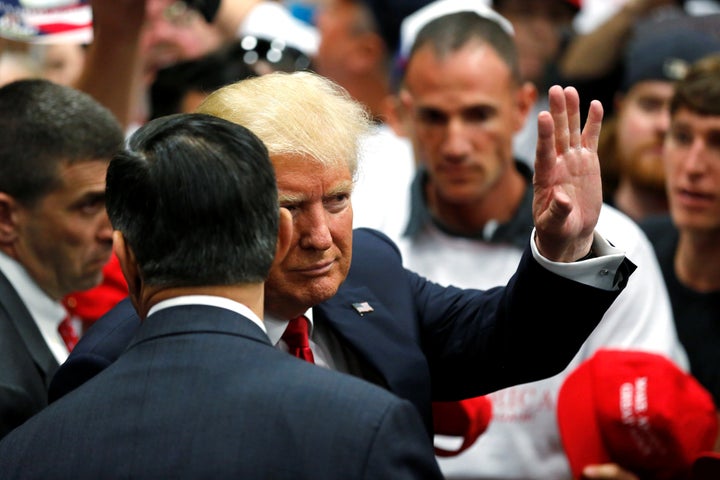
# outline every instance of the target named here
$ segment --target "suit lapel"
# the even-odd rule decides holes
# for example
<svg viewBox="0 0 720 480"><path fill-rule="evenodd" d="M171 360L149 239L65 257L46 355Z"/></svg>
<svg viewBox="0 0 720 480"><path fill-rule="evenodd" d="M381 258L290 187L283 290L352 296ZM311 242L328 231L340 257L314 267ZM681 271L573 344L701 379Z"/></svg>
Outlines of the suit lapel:
<svg viewBox="0 0 720 480"><path fill-rule="evenodd" d="M355 287L343 284L335 297L313 308L314 314L323 319L344 342L352 347L359 356L361 361L368 364L378 372L391 390L401 395L405 388L423 390L421 385L406 385L409 377L406 369L427 369L427 364L423 356L419 354L419 348L411 348L417 345L417 339L411 337L418 333L406 331L407 322L396 321L392 312L369 290L362 286ZM372 308L373 312L359 313L353 304L363 304L365 301Z"/></svg>
<svg viewBox="0 0 720 480"><path fill-rule="evenodd" d="M33 360L45 377L44 380L47 387L49 383L52 373L58 368L58 363L47 345L30 313L7 278L0 271L0 301L7 314L9 319L13 324L18 332Z"/></svg>

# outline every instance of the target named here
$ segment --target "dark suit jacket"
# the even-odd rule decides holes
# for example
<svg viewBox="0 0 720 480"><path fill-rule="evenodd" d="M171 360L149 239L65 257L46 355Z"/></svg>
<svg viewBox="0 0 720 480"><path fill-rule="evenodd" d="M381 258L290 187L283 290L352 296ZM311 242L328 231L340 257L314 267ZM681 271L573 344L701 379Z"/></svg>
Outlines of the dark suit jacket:
<svg viewBox="0 0 720 480"><path fill-rule="evenodd" d="M552 376L565 368L620 292L599 290L563 278L544 269L533 259L528 246L515 275L505 288L483 291L441 287L403 268L397 247L383 234L369 229L357 229L354 236L353 256L349 275L334 297L313 308L314 321L326 321L338 337L381 377L381 384L397 395L414 403L422 415L429 433L432 427L431 400L454 400L482 395L508 386ZM61 366L51 386L51 400L85 381L88 373L100 369L116 357L132 335L140 321L132 315L130 305L124 302L90 329L65 364ZM634 267L627 259L618 282L623 287ZM367 301L374 311L360 315L352 304Z"/></svg>
<svg viewBox="0 0 720 480"><path fill-rule="evenodd" d="M58 364L26 307L11 284L4 275L0 272L0 438L32 416L47 405L47 389L51 378Z"/></svg>
<svg viewBox="0 0 720 480"><path fill-rule="evenodd" d="M142 324L126 351L108 368L13 431L0 444L0 471L4 480L133 478L138 479L328 479L441 479L431 445L416 409L408 402L368 382L304 362L274 348L257 325L237 313L210 305L175 306L155 313Z"/></svg>

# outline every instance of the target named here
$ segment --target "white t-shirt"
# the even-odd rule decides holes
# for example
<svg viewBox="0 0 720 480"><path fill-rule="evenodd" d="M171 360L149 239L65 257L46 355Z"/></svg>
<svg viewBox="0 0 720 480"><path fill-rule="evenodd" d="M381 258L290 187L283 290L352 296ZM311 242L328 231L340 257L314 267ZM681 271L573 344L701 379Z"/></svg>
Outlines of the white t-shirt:
<svg viewBox="0 0 720 480"><path fill-rule="evenodd" d="M665 354L676 361L681 368L687 370L688 363L675 331L670 303L656 258L646 237L632 220L611 207L603 205L596 231L625 253L638 267L625 289L608 311L602 321L564 372L552 378L512 387L490 394L493 404L493 418L488 428L473 446L458 456L438 459L446 478L571 479L569 466L561 446L555 411L558 390L567 373L599 348L608 346L633 348ZM518 247L508 244L494 244L472 239L453 237L440 231L433 224L426 224L422 230L411 239L405 238L399 242L406 267L442 284L451 284L461 287L487 288L505 284L518 265L522 252ZM446 444L452 449L458 446L454 443ZM436 442L449 440L437 437Z"/></svg>

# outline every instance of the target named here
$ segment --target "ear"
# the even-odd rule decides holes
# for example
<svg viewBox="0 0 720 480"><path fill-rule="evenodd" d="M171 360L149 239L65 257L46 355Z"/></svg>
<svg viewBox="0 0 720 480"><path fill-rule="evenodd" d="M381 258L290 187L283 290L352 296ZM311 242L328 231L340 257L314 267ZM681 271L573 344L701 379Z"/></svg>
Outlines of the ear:
<svg viewBox="0 0 720 480"><path fill-rule="evenodd" d="M402 137L408 137L408 130L405 123L405 113L398 95L387 95L383 101L383 114L385 118L385 123L390 126L396 135Z"/></svg>
<svg viewBox="0 0 720 480"><path fill-rule="evenodd" d="M292 215L288 209L280 207L279 212L279 220L278 237L276 247L275 259L271 268L274 268L282 262L288 253L292 244L293 236L293 224Z"/></svg>
<svg viewBox="0 0 720 480"><path fill-rule="evenodd" d="M515 132L520 131L524 126L528 115L537 101L538 93L537 89L532 82L524 82L517 90L516 95L517 115L515 119Z"/></svg>
<svg viewBox="0 0 720 480"><path fill-rule="evenodd" d="M126 280L130 296L135 309L139 312L138 303L141 297L142 283L142 278L136 260L134 252L130 248L125 241L123 234L119 231L115 230L113 233L113 250L118 259L121 270Z"/></svg>
<svg viewBox="0 0 720 480"><path fill-rule="evenodd" d="M17 238L18 234L17 228L18 224L20 206L16 200L11 196L4 192L0 192L0 245L8 245L14 243Z"/></svg>

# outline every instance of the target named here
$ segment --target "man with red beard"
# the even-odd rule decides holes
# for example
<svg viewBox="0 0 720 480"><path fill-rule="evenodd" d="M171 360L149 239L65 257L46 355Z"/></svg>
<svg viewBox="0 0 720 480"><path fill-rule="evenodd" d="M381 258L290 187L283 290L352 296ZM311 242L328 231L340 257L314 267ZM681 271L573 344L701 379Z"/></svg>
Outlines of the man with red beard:
<svg viewBox="0 0 720 480"><path fill-rule="evenodd" d="M672 17L664 20L649 20L638 25L625 57L625 71L622 86L616 97L615 117L604 126L599 151L603 170L604 200L613 205L637 221L649 215L667 212L667 201L665 193L665 179L661 161L663 140L669 127L669 116L668 105L673 92L673 82L681 78L689 64L710 53L720 51L720 39L700 28L702 19Z"/></svg>

